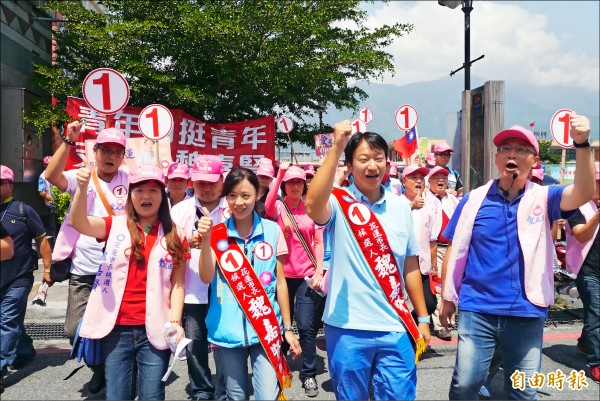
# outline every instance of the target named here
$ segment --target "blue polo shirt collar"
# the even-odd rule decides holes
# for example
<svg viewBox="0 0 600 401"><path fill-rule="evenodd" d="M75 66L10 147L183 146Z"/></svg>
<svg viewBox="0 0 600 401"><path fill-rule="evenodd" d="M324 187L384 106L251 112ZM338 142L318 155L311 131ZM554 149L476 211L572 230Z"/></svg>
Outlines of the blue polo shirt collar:
<svg viewBox="0 0 600 401"><path fill-rule="evenodd" d="M380 185L381 196L375 203L371 205L369 199L358 189L353 182L347 189L355 198L355 199L361 203L372 206L375 205L383 205L386 201L386 196L388 196L387 192L383 186L384 185Z"/></svg>

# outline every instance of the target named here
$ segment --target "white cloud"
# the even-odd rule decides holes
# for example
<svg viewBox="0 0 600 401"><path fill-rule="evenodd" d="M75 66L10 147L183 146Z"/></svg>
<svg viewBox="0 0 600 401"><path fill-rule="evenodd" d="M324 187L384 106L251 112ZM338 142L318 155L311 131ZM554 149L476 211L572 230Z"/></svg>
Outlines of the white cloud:
<svg viewBox="0 0 600 401"><path fill-rule="evenodd" d="M598 58L584 53L572 35L566 33L559 36L553 31L545 15L533 12L517 5L478 1L471 13L471 60L485 53L485 58L474 63L471 68L471 74L491 79L508 80L544 86L560 84L598 90L600 73ZM387 50L393 55L396 68L396 76L386 76L384 83L404 84L412 82L435 80L462 66L464 59L464 13L458 8L453 10L439 5L434 1L401 2L393 1L385 6L369 8L370 20L367 26L373 27L397 22L412 23L415 29L410 34L396 40ZM464 79L464 71L455 74L456 79Z"/></svg>

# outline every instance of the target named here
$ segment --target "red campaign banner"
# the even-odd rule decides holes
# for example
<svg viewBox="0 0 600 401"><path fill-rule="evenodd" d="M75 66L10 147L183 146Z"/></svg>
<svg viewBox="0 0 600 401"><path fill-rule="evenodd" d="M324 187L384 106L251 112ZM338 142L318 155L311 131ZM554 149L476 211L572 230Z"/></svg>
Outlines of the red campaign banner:
<svg viewBox="0 0 600 401"><path fill-rule="evenodd" d="M171 147L171 154L173 161L186 164L191 166L197 157L204 154L219 156L223 162L224 170L228 171L234 166L246 167L255 170L260 158L264 157L274 160L275 156L275 124L274 115L252 120L222 124L211 124L198 119L178 109L171 109L174 121L174 128L169 135ZM85 140L95 140L97 133L106 127L106 121L108 117L110 126L122 130L127 138L134 138L143 137L138 126L138 119L142 108L128 106L113 116L107 116L91 109L83 99L68 97L66 111L72 118L85 121L84 126L76 143L72 148L66 165L66 169L80 168L83 164L80 155L85 155Z"/></svg>

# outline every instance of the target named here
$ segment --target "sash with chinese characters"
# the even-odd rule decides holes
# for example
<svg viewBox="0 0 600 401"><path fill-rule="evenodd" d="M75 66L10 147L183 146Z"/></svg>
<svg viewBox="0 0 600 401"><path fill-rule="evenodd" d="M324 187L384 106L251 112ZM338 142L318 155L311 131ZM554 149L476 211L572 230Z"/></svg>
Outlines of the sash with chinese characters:
<svg viewBox="0 0 600 401"><path fill-rule="evenodd" d="M280 386L280 391L278 399L287 399L282 390L291 387L292 375L281 349L282 343L282 337L278 320L272 305L264 288L260 282L251 264L235 240L227 236L227 227L222 223L213 227L211 235L211 248L215 253L219 268L244 314L256 332L260 342L271 364L275 370ZM247 294L234 283L240 279L244 282L246 287L250 289L250 294Z"/></svg>
<svg viewBox="0 0 600 401"><path fill-rule="evenodd" d="M397 266L385 232L377 218L366 205L359 203L347 192L338 188L333 188L332 193L336 198L349 225L360 250L372 271L385 295L387 300L397 313L410 335L416 354L416 363L425 349L425 342L407 306L403 296L403 279Z"/></svg>

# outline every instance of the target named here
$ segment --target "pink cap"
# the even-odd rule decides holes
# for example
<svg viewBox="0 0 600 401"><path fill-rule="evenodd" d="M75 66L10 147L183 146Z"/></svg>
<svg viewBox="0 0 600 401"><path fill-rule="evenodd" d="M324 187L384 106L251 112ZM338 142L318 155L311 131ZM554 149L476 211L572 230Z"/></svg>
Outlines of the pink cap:
<svg viewBox="0 0 600 401"><path fill-rule="evenodd" d="M52 158L52 156L45 156L43 159L43 164L48 165L50 162Z"/></svg>
<svg viewBox="0 0 600 401"><path fill-rule="evenodd" d="M435 166L435 154L433 153L428 153L427 157L426 155L426 160L425 160L427 165L432 167Z"/></svg>
<svg viewBox="0 0 600 401"><path fill-rule="evenodd" d="M258 165L256 173L258 175L267 176L271 178L275 177L274 176L274 168L271 159L267 158L262 158L258 160Z"/></svg>
<svg viewBox="0 0 600 401"><path fill-rule="evenodd" d="M192 181L205 181L214 183L218 181L222 177L223 171L223 167L221 159L217 156L211 155L200 155L195 161L192 168L192 176L191 174Z"/></svg>
<svg viewBox="0 0 600 401"><path fill-rule="evenodd" d="M539 153L539 148L537 140L532 132L520 126L516 125L508 129L501 131L494 136L493 142L495 146L499 146L506 140L512 138L516 138L521 139L529 143L534 149L536 155L540 154Z"/></svg>
<svg viewBox="0 0 600 401"><path fill-rule="evenodd" d="M0 179L3 180L8 180L12 182L14 182L14 174L12 170L8 167L4 165L1 165L0 174Z"/></svg>
<svg viewBox="0 0 600 401"><path fill-rule="evenodd" d="M297 166L290 166L286 172L284 176L283 181L286 182L293 179L300 179L305 181L306 179L306 173L301 167Z"/></svg>
<svg viewBox="0 0 600 401"><path fill-rule="evenodd" d="M422 167L415 164L408 166L403 170L402 177L403 179L407 176L411 174L416 172L420 172L425 178L429 173L429 171L426 167Z"/></svg>
<svg viewBox="0 0 600 401"><path fill-rule="evenodd" d="M168 169L167 176L168 179L179 178L188 179L189 177L189 165L175 162L170 165Z"/></svg>
<svg viewBox="0 0 600 401"><path fill-rule="evenodd" d="M160 183L164 187L166 186L162 169L152 164L146 163L137 167L137 169L129 174L129 185L151 180L154 180Z"/></svg>
<svg viewBox="0 0 600 401"><path fill-rule="evenodd" d="M398 174L398 164L395 162L391 162L390 165L391 165L390 170L390 175L394 176Z"/></svg>
<svg viewBox="0 0 600 401"><path fill-rule="evenodd" d="M451 152L455 151L449 146L449 144L445 142L442 142L434 146L434 153L450 151Z"/></svg>
<svg viewBox="0 0 600 401"><path fill-rule="evenodd" d="M539 169L534 168L533 170L532 168L532 178L536 178L542 181L543 181L544 175L543 171L540 167Z"/></svg>
<svg viewBox="0 0 600 401"><path fill-rule="evenodd" d="M114 143L121 146L125 148L126 146L126 141L124 133L120 130L116 128L109 128L107 129L103 129L98 135L96 140L96 144Z"/></svg>
<svg viewBox="0 0 600 401"><path fill-rule="evenodd" d="M449 171L445 168L440 166L434 166L429 172L428 179L432 177L432 176L436 174L441 173L447 176L449 175Z"/></svg>
<svg viewBox="0 0 600 401"><path fill-rule="evenodd" d="M305 173L307 176L311 176L314 177L316 173L313 165L308 165L304 166Z"/></svg>

